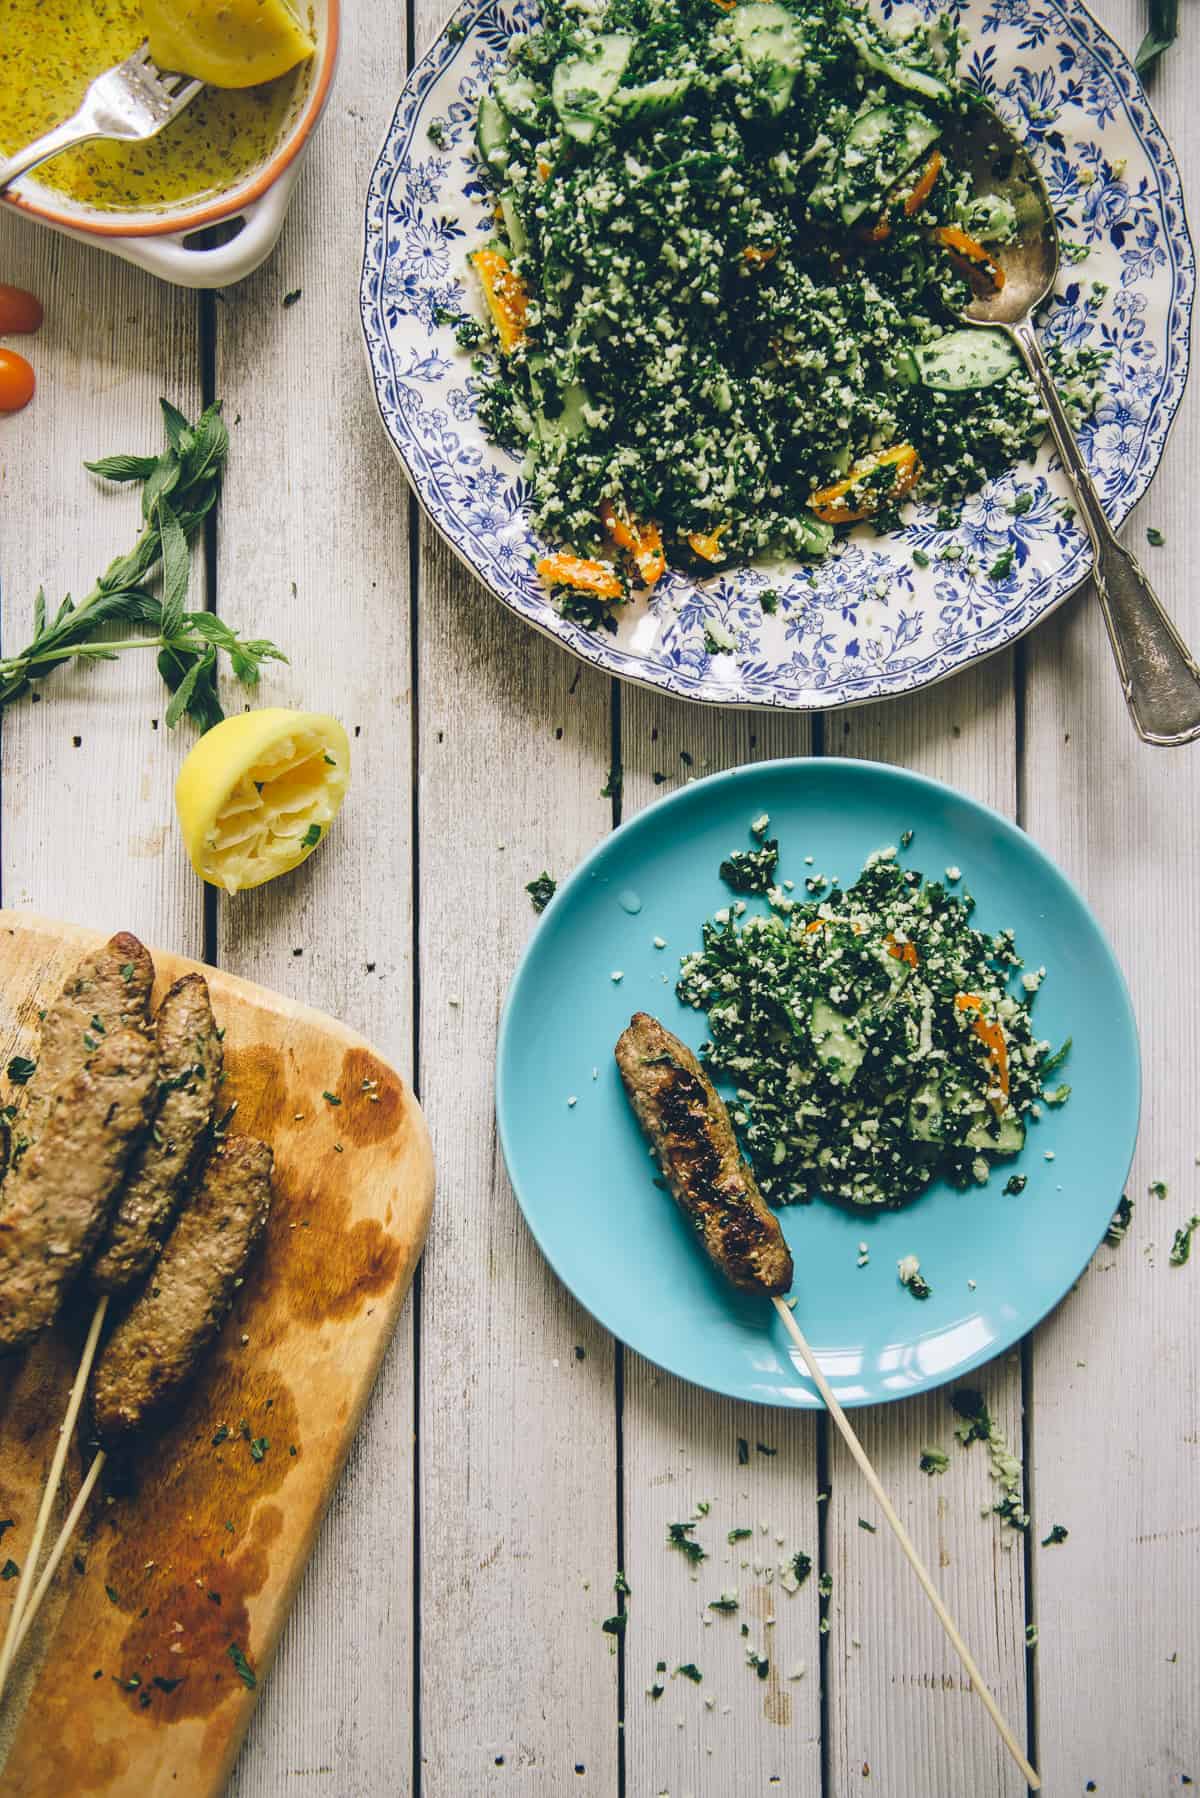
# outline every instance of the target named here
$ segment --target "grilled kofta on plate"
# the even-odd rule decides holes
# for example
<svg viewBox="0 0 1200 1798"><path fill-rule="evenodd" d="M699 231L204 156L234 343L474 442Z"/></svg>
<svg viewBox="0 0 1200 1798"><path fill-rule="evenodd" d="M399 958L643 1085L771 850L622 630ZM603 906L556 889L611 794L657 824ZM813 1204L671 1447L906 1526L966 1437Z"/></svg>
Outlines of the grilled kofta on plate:
<svg viewBox="0 0 1200 1798"><path fill-rule="evenodd" d="M201 1357L225 1321L251 1255L262 1234L270 1208L272 1152L265 1144L249 1137L231 1136L216 1146L208 1158L195 1191L166 1242L150 1280L113 1331L93 1371L90 1390L93 1424L105 1448L112 1448L153 1422L181 1393L197 1370Z"/></svg>
<svg viewBox="0 0 1200 1798"><path fill-rule="evenodd" d="M727 1109L691 1049L648 1013L638 1012L618 1041L614 1055L632 1107L652 1146L672 1196L700 1234L711 1260L737 1289L769 1296L786 1292L794 1279L792 1259L777 1219L764 1200L737 1143Z"/></svg>
<svg viewBox="0 0 1200 1798"><path fill-rule="evenodd" d="M136 1153L87 1275L94 1292L112 1294L130 1290L147 1276L162 1247L185 1193L212 1117L223 1066L221 1039L213 1016L208 986L202 975L192 973L175 982L163 998L155 1017L155 1039L158 1055L158 1105L150 1129Z"/></svg>

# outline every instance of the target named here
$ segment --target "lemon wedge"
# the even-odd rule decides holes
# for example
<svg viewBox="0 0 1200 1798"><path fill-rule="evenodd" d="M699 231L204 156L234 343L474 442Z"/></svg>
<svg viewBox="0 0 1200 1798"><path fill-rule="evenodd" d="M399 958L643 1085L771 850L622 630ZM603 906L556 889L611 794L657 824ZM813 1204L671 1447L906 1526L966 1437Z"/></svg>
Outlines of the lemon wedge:
<svg viewBox="0 0 1200 1798"><path fill-rule="evenodd" d="M175 788L176 809L189 858L198 877L231 893L258 886L294 868L313 852L341 807L350 778L350 747L344 728L331 716L267 707L227 718L199 739L180 769Z"/></svg>
<svg viewBox="0 0 1200 1798"><path fill-rule="evenodd" d="M183 73L217 87L243 88L272 80L315 53L315 43L284 0L143 0L142 10L151 56L161 69Z"/></svg>

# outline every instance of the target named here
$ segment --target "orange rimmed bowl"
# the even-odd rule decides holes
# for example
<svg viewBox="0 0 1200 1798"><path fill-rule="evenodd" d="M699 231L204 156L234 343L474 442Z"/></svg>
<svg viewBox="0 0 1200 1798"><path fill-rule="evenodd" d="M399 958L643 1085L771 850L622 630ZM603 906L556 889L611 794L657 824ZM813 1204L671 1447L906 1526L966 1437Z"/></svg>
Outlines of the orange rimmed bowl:
<svg viewBox="0 0 1200 1798"><path fill-rule="evenodd" d="M267 258L277 241L309 141L319 121L331 89L339 46L341 0L311 0L310 25L317 46L306 82L299 86L291 109L270 153L252 170L218 193L209 191L189 202L116 212L81 203L38 182L36 170L21 178L4 196L3 203L61 233L94 244L166 280L182 286L210 288L232 284L248 276Z"/></svg>

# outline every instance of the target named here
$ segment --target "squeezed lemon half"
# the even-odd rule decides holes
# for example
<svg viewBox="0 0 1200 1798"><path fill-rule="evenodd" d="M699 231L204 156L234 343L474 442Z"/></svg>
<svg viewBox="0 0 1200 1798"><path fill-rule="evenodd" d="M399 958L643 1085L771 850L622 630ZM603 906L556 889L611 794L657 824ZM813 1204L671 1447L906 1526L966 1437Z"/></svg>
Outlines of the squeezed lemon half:
<svg viewBox="0 0 1200 1798"><path fill-rule="evenodd" d="M180 768L174 793L184 844L198 877L231 893L258 886L296 867L316 849L343 802L350 778L350 747L344 728L331 716L269 707L229 717L200 738Z"/></svg>
<svg viewBox="0 0 1200 1798"><path fill-rule="evenodd" d="M161 69L184 73L216 87L235 88L253 86L272 80L315 53L315 44L284 0L143 0L143 14L151 56Z"/></svg>

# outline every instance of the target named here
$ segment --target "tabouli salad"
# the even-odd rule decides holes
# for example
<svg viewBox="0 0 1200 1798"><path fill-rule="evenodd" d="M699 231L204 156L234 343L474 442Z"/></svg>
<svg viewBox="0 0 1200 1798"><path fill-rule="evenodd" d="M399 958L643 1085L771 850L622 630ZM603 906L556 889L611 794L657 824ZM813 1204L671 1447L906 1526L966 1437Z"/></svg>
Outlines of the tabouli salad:
<svg viewBox="0 0 1200 1798"><path fill-rule="evenodd" d="M701 574L766 552L821 559L840 528L868 518L887 530L908 496L949 505L1036 447L1046 423L1032 383L1002 332L960 326L955 315L975 287L1003 284L996 252L1016 227L1007 201L975 198L945 143L947 125L976 102L956 81L954 24L893 17L886 28L849 0L546 0L541 27L516 41L478 106L477 151L495 200L495 235L470 258L486 299L494 354L481 362L481 421L493 439L526 452L536 526L556 549L537 565L568 614L611 625L610 606L657 582L669 564ZM1078 402L1090 371L1076 352L1070 370ZM461 320L460 343L479 345L479 324Z"/></svg>
<svg viewBox="0 0 1200 1798"><path fill-rule="evenodd" d="M960 1188L987 1183L993 1162L1013 1156L1024 1147L1027 1120L1070 1096L1068 1087L1045 1085L1070 1045L1055 1054L1034 1032L1029 1008L1044 971L1022 973L1011 930L985 936L970 925L974 901L897 864L895 848L878 851L847 890L814 877L806 883L814 897L800 902L775 880L778 843L764 839L759 848L733 855L721 868L726 881L744 891L766 892L771 910L759 916L739 899L704 924L703 950L684 957L677 992L682 1001L706 1012L711 1038L700 1053L715 1077L734 1083L732 1114L765 1196L776 1205L822 1196L866 1207L901 1207L940 1175Z"/></svg>

